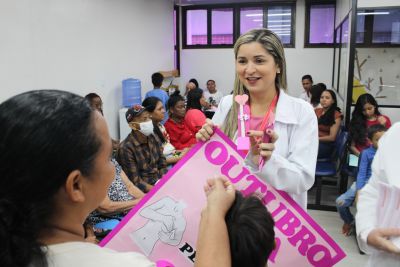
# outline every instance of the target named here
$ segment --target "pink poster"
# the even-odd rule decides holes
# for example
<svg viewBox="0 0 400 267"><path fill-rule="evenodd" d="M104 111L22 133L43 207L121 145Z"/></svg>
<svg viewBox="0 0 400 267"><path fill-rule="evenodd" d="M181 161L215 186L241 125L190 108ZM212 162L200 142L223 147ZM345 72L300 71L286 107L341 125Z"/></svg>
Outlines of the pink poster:
<svg viewBox="0 0 400 267"><path fill-rule="evenodd" d="M207 202L203 189L206 179L221 175L225 175L234 183L235 187L246 195L257 193L261 197L275 220L276 248L271 255L268 263L269 267L288 266L304 267L309 266L333 266L345 257L345 253L323 229L301 208L284 192L279 191L268 185L250 172L243 164L243 157L235 150L236 145L217 129L211 140L205 143L198 143L178 164L174 166L144 198L140 203L129 212L118 226L99 244L118 251L133 251L140 252L148 256L151 260L156 261L163 259L172 263L177 267L193 266L196 256L196 243L201 211Z"/></svg>

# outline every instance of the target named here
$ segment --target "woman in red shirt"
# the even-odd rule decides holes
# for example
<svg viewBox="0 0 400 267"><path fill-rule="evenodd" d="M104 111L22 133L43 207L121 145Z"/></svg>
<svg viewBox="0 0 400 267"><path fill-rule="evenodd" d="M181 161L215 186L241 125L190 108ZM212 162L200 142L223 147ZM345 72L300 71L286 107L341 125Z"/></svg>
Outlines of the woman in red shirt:
<svg viewBox="0 0 400 267"><path fill-rule="evenodd" d="M322 108L316 108L315 111L318 119L319 135L319 145L318 158L330 158L332 154L337 134L339 130L342 117L340 110L337 106L337 100L335 92L332 90L324 90L321 95L320 102Z"/></svg>
<svg viewBox="0 0 400 267"><path fill-rule="evenodd" d="M164 125L170 137L170 141L173 146L178 150L190 147L196 143L196 139L194 134L190 131L184 122L186 111L184 98L179 94L179 91L175 91L170 97L167 103L167 106L169 114L169 118Z"/></svg>
<svg viewBox="0 0 400 267"><path fill-rule="evenodd" d="M350 123L349 131L351 140L351 144L350 149L353 154L359 156L363 149L369 147L371 143L367 138L367 130L370 126L378 124L382 124L388 129L391 125L390 119L386 116L381 114L378 109L378 105L374 97L370 94L367 93L360 96L357 100L352 116Z"/></svg>
<svg viewBox="0 0 400 267"><path fill-rule="evenodd" d="M199 88L197 88L190 91L189 92L187 96L187 111L185 116L184 121L187 127L192 132L194 136L198 131L204 125L206 121L206 117L204 113L202 111L202 106L209 105L205 100L204 96L203 95L203 90Z"/></svg>

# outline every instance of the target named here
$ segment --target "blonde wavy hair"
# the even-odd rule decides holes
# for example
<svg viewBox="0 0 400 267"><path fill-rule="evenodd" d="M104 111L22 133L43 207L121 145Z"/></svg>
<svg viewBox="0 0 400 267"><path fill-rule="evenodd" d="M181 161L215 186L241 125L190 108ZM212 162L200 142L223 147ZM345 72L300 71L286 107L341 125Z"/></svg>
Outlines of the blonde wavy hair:
<svg viewBox="0 0 400 267"><path fill-rule="evenodd" d="M268 53L272 55L276 64L281 72L276 74L275 82L276 90L282 89L287 90L286 65L284 52L284 48L278 36L268 29L254 29L240 36L235 43L234 48L235 59L237 59L238 51L241 45L256 42L260 43ZM236 134L238 126L237 122L238 118L238 107L234 102L221 129L232 141ZM248 94L247 88L241 83L237 74L235 74L235 79L233 93L233 98L237 95Z"/></svg>

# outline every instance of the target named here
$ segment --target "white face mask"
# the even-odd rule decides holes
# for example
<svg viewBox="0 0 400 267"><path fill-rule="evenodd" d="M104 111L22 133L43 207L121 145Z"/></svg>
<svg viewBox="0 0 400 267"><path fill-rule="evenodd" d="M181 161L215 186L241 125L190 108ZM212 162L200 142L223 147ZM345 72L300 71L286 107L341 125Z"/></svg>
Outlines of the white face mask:
<svg viewBox="0 0 400 267"><path fill-rule="evenodd" d="M148 121L139 123L140 127L140 129L139 131L146 136L148 136L152 134L153 134L154 126L152 120L150 120Z"/></svg>

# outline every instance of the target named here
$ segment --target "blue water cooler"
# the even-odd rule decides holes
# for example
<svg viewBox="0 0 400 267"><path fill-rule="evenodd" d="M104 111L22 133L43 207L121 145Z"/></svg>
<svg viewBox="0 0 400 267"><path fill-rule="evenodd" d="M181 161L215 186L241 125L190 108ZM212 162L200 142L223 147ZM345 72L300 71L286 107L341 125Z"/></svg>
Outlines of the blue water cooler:
<svg viewBox="0 0 400 267"><path fill-rule="evenodd" d="M130 107L136 104L141 104L142 100L141 97L141 81L137 79L130 78L122 81L122 88L123 106L126 107Z"/></svg>

